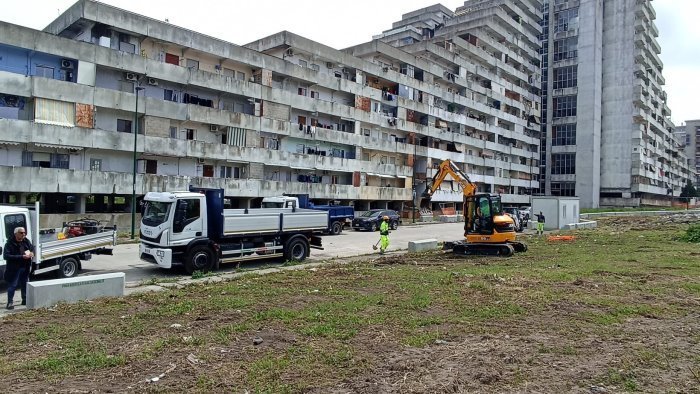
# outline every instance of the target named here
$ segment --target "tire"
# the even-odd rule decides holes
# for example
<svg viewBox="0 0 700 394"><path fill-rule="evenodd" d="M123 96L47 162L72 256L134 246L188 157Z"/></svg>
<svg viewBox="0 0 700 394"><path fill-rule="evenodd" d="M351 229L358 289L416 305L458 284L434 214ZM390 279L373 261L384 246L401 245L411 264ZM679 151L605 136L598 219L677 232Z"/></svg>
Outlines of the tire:
<svg viewBox="0 0 700 394"><path fill-rule="evenodd" d="M399 222L397 221L392 221L390 225L390 227L393 231L394 230L398 229L399 225Z"/></svg>
<svg viewBox="0 0 700 394"><path fill-rule="evenodd" d="M301 262L308 256L309 252L309 247L308 242L305 238L301 237L294 237L287 241L284 252L284 256L287 261L297 261Z"/></svg>
<svg viewBox="0 0 700 394"><path fill-rule="evenodd" d="M331 234L336 235L340 234L342 231L342 223L336 221L331 224Z"/></svg>
<svg viewBox="0 0 700 394"><path fill-rule="evenodd" d="M199 245L191 248L187 255L184 263L186 272L190 275L196 271L200 271L203 273L207 273L213 269L216 264L215 258L209 247L203 245Z"/></svg>
<svg viewBox="0 0 700 394"><path fill-rule="evenodd" d="M78 259L74 257L67 257L63 259L59 264L59 268L58 273L60 278L70 278L75 277L78 273L80 268L80 264Z"/></svg>
<svg viewBox="0 0 700 394"><path fill-rule="evenodd" d="M377 230L377 225L376 223L372 223L370 229L371 232L376 232Z"/></svg>

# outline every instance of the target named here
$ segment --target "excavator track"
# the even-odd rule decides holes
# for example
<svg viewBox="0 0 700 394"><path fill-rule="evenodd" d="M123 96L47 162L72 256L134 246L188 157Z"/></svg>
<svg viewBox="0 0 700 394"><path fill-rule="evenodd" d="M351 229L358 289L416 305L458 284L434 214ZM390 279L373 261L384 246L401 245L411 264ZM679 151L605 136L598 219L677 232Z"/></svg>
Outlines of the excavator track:
<svg viewBox="0 0 700 394"><path fill-rule="evenodd" d="M512 256L515 252L515 248L510 244L498 244L476 243L470 243L458 242L453 245L453 253L461 256L482 255L496 256L507 257Z"/></svg>

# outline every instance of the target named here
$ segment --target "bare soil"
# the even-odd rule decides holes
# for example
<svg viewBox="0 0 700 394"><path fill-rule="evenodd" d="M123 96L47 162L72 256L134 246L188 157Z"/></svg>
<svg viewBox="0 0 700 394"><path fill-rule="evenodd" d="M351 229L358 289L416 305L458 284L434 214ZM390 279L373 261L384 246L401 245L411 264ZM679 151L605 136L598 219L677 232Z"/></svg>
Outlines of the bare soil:
<svg viewBox="0 0 700 394"><path fill-rule="evenodd" d="M574 243L551 243L543 237L526 238L530 251L511 258L462 258L443 253L419 255L393 255L366 261L259 277L254 275L220 284L205 284L112 300L102 300L17 314L0 319L0 391L85 393L96 392L440 393L502 392L593 393L644 392L700 393L700 263L697 246L677 240L693 218L628 217L601 220L599 229L577 232Z"/></svg>

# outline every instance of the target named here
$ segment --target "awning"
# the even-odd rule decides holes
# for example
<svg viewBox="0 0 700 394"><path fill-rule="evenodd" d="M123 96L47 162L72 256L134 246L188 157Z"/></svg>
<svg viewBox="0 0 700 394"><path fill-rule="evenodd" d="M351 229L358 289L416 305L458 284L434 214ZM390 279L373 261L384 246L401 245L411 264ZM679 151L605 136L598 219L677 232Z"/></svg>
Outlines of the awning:
<svg viewBox="0 0 700 394"><path fill-rule="evenodd" d="M244 161L236 160L227 159L226 162L229 163L245 164L249 164L249 162L248 161Z"/></svg>
<svg viewBox="0 0 700 394"><path fill-rule="evenodd" d="M392 175L388 175L378 174L379 177L386 178L394 178L396 177Z"/></svg>
<svg viewBox="0 0 700 394"><path fill-rule="evenodd" d="M408 176L398 175L397 178L406 179L408 178Z"/></svg>
<svg viewBox="0 0 700 394"><path fill-rule="evenodd" d="M7 145L14 146L19 145L19 142L4 141L0 141L0 145Z"/></svg>
<svg viewBox="0 0 700 394"><path fill-rule="evenodd" d="M293 169L304 170L308 170L312 171L316 170L315 168L307 167L291 166L289 167Z"/></svg>
<svg viewBox="0 0 700 394"><path fill-rule="evenodd" d="M35 146L39 147L55 149L75 150L75 151L84 149L81 147L72 146L58 145L52 144L38 143L34 143Z"/></svg>
<svg viewBox="0 0 700 394"><path fill-rule="evenodd" d="M367 172L366 175L374 176L378 176L378 174L369 172Z"/></svg>

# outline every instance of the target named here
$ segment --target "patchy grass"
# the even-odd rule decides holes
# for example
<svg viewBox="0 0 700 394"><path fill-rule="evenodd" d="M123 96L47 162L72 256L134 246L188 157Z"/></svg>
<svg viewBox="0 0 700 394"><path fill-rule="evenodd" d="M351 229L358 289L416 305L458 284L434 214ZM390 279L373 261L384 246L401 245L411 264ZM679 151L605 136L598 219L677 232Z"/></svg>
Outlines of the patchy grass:
<svg viewBox="0 0 700 394"><path fill-rule="evenodd" d="M0 323L0 374L30 391L127 391L128 386L137 391L298 393L303 392L444 392L447 387L454 391L502 392L517 391L556 392L585 391L592 385L604 386L610 392L694 391L698 383L695 373L700 373L700 324L697 320L700 266L696 245L680 241L688 225L665 222L640 224L640 218L601 219L599 229L577 231L575 243L548 242L545 237L524 237L530 251L508 258L464 258L442 253L392 256L373 261L326 265L312 270L297 270L260 276L252 274L226 282L192 284L187 287L117 299L59 306L55 311L39 310L6 317ZM158 382L144 383L172 367Z"/></svg>

